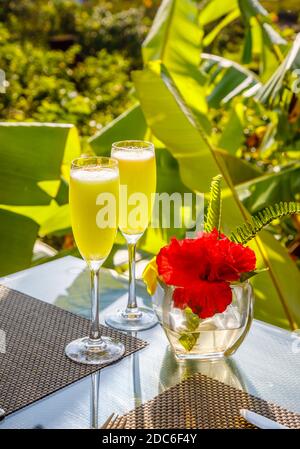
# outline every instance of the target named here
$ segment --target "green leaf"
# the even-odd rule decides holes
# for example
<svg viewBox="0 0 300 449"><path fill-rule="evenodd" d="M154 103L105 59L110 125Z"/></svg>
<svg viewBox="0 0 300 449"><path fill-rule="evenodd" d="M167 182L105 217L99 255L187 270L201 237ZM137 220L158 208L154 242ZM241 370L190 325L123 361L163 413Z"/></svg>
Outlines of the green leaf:
<svg viewBox="0 0 300 449"><path fill-rule="evenodd" d="M259 68L260 73L263 78L274 71L274 64L282 61L283 57L282 51L287 47L287 42L271 24L271 20L267 11L258 0L239 0L239 5L244 23L247 30L242 60L245 63L249 63L253 60L255 61L259 58L260 63Z"/></svg>
<svg viewBox="0 0 300 449"><path fill-rule="evenodd" d="M230 153L234 155L240 147L244 140L245 117L244 119L245 108L242 103L238 103L238 104L232 107L227 123L218 142L218 146L226 150Z"/></svg>
<svg viewBox="0 0 300 449"><path fill-rule="evenodd" d="M268 105L272 105L275 100L279 95L284 87L285 78L288 72L293 69L300 69L300 32L293 43L289 52L278 68L275 72L269 79L258 91L255 97L257 101Z"/></svg>
<svg viewBox="0 0 300 449"><path fill-rule="evenodd" d="M0 252L1 256L0 261L0 276L4 276L13 272L22 270L26 268L30 265L34 243L37 237L38 228L38 224L29 218L0 208Z"/></svg>
<svg viewBox="0 0 300 449"><path fill-rule="evenodd" d="M215 228L220 232L221 216L221 207L222 203L221 194L221 186L222 176L218 175L212 179L210 187L210 191L208 208L204 228L206 232L211 232Z"/></svg>
<svg viewBox="0 0 300 449"><path fill-rule="evenodd" d="M56 213L59 208L55 200L52 200L49 205L35 206L14 206L2 205L1 207L2 209L10 211L14 213L19 214L32 219L40 226L54 214Z"/></svg>
<svg viewBox="0 0 300 449"><path fill-rule="evenodd" d="M248 217L233 188L222 154L216 152L208 140L206 134L185 102L166 69L158 63L142 71L134 72L133 77L137 91L146 120L155 136L160 140L179 162L180 175L183 183L192 190L198 192L205 192L210 182L211 178L219 173L223 175L224 182L223 197L223 229L226 233ZM271 322L280 326L294 328L300 325L300 308L299 304L300 290L300 276L296 265L291 261L283 247L268 232L262 232L251 245L257 255L258 267L264 266L270 268L267 272L255 277L253 281L257 298L256 307L256 318Z"/></svg>
<svg viewBox="0 0 300 449"><path fill-rule="evenodd" d="M279 172L263 175L237 186L238 193L243 200L243 202L249 212L253 214L271 204L278 202L284 202L293 201L296 199L296 195L300 190L300 167L298 163L296 166L285 169Z"/></svg>
<svg viewBox="0 0 300 449"><path fill-rule="evenodd" d="M0 152L1 163L0 172L0 183L4 187L0 193L0 204L2 220L0 227L0 239L4 248L2 254L9 253L9 257L2 257L1 262L1 274L7 274L28 267L31 261L33 245L38 233L39 226L51 219L52 214L57 214L58 205L53 198L57 195L61 185L68 179L71 160L80 155L80 143L76 128L71 125L32 123L0 123L0 137L1 141Z"/></svg>
<svg viewBox="0 0 300 449"><path fill-rule="evenodd" d="M238 73L235 69L231 67L226 72L223 76L221 80L217 83L214 89L207 98L209 106L217 109L220 105L229 94L231 95L233 90L238 86L244 86L245 90L252 83L251 79L249 83L245 84L246 77L243 73Z"/></svg>
<svg viewBox="0 0 300 449"><path fill-rule="evenodd" d="M258 0L238 0L239 6L245 18L249 21L252 16L260 16L267 17L268 15L268 11L262 6Z"/></svg>
<svg viewBox="0 0 300 449"><path fill-rule="evenodd" d="M198 24L198 17L199 13L195 2L191 0L163 0L161 5L156 15L151 28L143 44L143 55L145 64L155 60L162 60L173 74L179 73L186 74L191 67L194 73L199 62L200 56L199 52L201 39L201 30ZM183 60L186 64L181 64Z"/></svg>
<svg viewBox="0 0 300 449"><path fill-rule="evenodd" d="M215 149L214 152L218 159L221 159L224 167L230 178L233 185L239 187L239 184L244 183L248 180L252 180L257 177L261 175L261 170L256 166L229 153L229 152L219 149Z"/></svg>
<svg viewBox="0 0 300 449"><path fill-rule="evenodd" d="M258 274L262 273L269 270L267 269L269 268L260 268L262 269L257 269L250 272L246 272L241 274L239 282L244 282L249 279Z"/></svg>
<svg viewBox="0 0 300 449"><path fill-rule="evenodd" d="M57 208L55 212L43 222L39 230L39 236L43 237L47 235L55 233L58 231L66 230L71 228L71 222L70 217L69 204L65 204Z"/></svg>
<svg viewBox="0 0 300 449"><path fill-rule="evenodd" d="M198 327L200 323L200 319L199 316L194 313L193 312L191 308L187 307L184 310L186 322L186 325L189 331L195 331Z"/></svg>
<svg viewBox="0 0 300 449"><path fill-rule="evenodd" d="M221 31L233 21L237 19L240 15L240 12L238 8L235 9L231 11L215 26L211 32L206 35L203 39L203 47L207 47L208 46L217 38ZM200 24L201 22L201 14L200 16Z"/></svg>
<svg viewBox="0 0 300 449"><path fill-rule="evenodd" d="M251 219L239 226L231 233L230 238L233 242L245 244L251 240L265 227L269 224L276 219L296 214L300 214L300 203L292 202L281 202L267 207L259 212L255 215L251 217Z"/></svg>
<svg viewBox="0 0 300 449"><path fill-rule="evenodd" d="M12 123L6 122L0 124L0 157L1 161L0 172L0 184L6 187L0 191L0 204L15 205L48 205L53 197L47 193L42 183L46 181L60 181L61 174L65 174L65 167L69 165L71 159L78 156L80 153L79 141L76 129L71 125L27 123Z"/></svg>
<svg viewBox="0 0 300 449"><path fill-rule="evenodd" d="M252 35L252 31L250 26L248 25L246 28L245 39L243 52L242 59L243 64L248 64L251 62L252 58L252 42L253 44Z"/></svg>
<svg viewBox="0 0 300 449"><path fill-rule="evenodd" d="M200 61L201 40L203 34L198 22L199 12L196 3L192 0L163 0L163 1L156 15L152 26L148 35L143 44L143 56L145 65L153 61L158 60L162 61L171 73L180 89L185 92L186 101L196 114L204 127L208 130L210 129L210 124L206 117L207 107L204 88L205 78L198 68Z"/></svg>
<svg viewBox="0 0 300 449"><path fill-rule="evenodd" d="M268 40L269 44L278 46L281 45L285 46L287 43L287 42L281 35L277 33L271 25L267 23L265 23L262 25L262 29L264 34Z"/></svg>
<svg viewBox="0 0 300 449"><path fill-rule="evenodd" d="M145 138L147 127L143 114L139 105L137 104L119 116L102 129L96 134L90 138L89 142L94 152L98 155L109 155L111 150L112 143L121 140L137 139L142 140Z"/></svg>
<svg viewBox="0 0 300 449"><path fill-rule="evenodd" d="M182 333L179 338L179 342L187 351L191 351L197 342L197 341L199 337L200 333Z"/></svg>
<svg viewBox="0 0 300 449"><path fill-rule="evenodd" d="M222 2L219 0L209 0L201 11L199 17L199 23L203 26L215 21L237 9L238 9L238 0L222 0Z"/></svg>
<svg viewBox="0 0 300 449"><path fill-rule="evenodd" d="M207 83L210 88L210 93L208 97L208 102L211 107L219 107L220 105L229 103L232 99L241 94L245 91L255 87L258 89L261 84L256 75L252 72L234 61L218 56L206 53L201 53L202 62L200 68L203 73L207 74L208 79Z"/></svg>
<svg viewBox="0 0 300 449"><path fill-rule="evenodd" d="M186 327L189 332L185 332L180 334L179 340L180 344L188 351L191 351L197 342L197 341L199 337L200 333L196 333L195 331L198 327L200 323L200 318L195 314L192 311L189 307L185 307L184 311L186 322Z"/></svg>

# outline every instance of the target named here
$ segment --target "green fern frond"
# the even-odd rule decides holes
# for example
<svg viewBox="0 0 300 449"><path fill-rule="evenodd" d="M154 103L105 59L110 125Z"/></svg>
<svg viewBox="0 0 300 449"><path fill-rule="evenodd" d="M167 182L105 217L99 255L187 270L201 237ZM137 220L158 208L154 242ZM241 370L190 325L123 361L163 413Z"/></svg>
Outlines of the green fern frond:
<svg viewBox="0 0 300 449"><path fill-rule="evenodd" d="M210 187L210 194L208 208L204 226L204 230L207 232L211 232L216 227L218 231L220 230L221 216L221 185L222 175L217 175L212 179Z"/></svg>
<svg viewBox="0 0 300 449"><path fill-rule="evenodd" d="M269 224L274 220L282 217L300 213L300 203L296 202L281 202L271 206L267 207L254 216L253 215L249 221L237 227L234 232L231 233L230 238L233 242L245 244L256 236L259 231Z"/></svg>

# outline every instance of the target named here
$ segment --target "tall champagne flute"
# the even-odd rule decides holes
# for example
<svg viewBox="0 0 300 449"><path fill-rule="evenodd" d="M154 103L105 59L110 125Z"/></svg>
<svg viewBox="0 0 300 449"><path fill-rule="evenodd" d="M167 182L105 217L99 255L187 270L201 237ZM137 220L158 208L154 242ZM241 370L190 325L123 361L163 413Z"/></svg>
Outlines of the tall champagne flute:
<svg viewBox="0 0 300 449"><path fill-rule="evenodd" d="M91 308L91 322L89 335L71 342L66 346L65 353L71 359L80 363L98 365L114 361L122 356L124 352L124 345L107 337L101 337L99 321L100 300L99 295L99 276L100 268L108 256L114 243L118 225L119 187L120 188L118 162L114 159L102 157L82 157L74 160L71 167L70 186L70 203L72 227L76 243L81 254L85 260L90 270L92 307ZM100 208L106 204L106 211Z"/></svg>
<svg viewBox="0 0 300 449"><path fill-rule="evenodd" d="M136 295L135 280L135 266L136 244L148 226L152 212L152 196L156 190L156 170L155 153L153 144L149 142L134 140L115 142L112 146L111 156L118 160L120 173L120 212L119 227L128 244L129 264L129 290L127 307L123 310L118 310L113 314L106 317L106 324L114 328L126 331L138 331L147 329L152 327L157 323L157 319L154 313L150 308L144 307L138 307ZM135 214L138 204L140 207L140 213Z"/></svg>

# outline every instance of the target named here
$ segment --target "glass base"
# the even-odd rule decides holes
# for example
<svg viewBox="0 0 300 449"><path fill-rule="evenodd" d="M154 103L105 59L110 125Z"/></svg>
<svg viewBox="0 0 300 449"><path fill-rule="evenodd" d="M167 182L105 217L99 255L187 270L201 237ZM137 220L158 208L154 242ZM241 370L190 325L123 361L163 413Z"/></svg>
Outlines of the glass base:
<svg viewBox="0 0 300 449"><path fill-rule="evenodd" d="M125 352L125 348L123 344L119 342L115 341L108 337L102 337L101 341L97 342L93 341L88 337L84 337L73 341L68 344L65 349L65 354L72 360L78 363L86 364L91 365L100 365L110 363L120 358Z"/></svg>
<svg viewBox="0 0 300 449"><path fill-rule="evenodd" d="M191 354L187 353L175 353L175 356L177 361L196 360L200 360L215 361L223 358L227 358L224 352L219 352L221 353L202 354L198 354L194 353Z"/></svg>
<svg viewBox="0 0 300 449"><path fill-rule="evenodd" d="M137 308L129 312L126 310L117 310L115 314L109 315L104 319L107 325L113 328L124 331L133 331L131 332L146 330L151 328L155 326L158 322L156 315L150 308L143 307Z"/></svg>

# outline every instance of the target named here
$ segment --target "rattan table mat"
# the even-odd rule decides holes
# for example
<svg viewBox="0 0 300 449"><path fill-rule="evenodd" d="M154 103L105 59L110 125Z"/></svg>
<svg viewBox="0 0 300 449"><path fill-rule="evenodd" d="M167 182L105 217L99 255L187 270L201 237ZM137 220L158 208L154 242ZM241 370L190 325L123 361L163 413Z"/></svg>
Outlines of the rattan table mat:
<svg viewBox="0 0 300 449"><path fill-rule="evenodd" d="M99 366L89 366L75 363L67 358L64 353L65 345L74 339L87 335L90 321L58 307L0 285L0 323L1 337L5 331L6 352L0 346L0 408L5 410L6 415L36 401L98 370ZM125 346L125 356L145 347L147 343L141 340L101 325L101 334L120 340ZM3 347L3 337L1 341Z"/></svg>
<svg viewBox="0 0 300 449"><path fill-rule="evenodd" d="M243 391L201 374L197 373L178 384L166 390L151 400L143 404L122 417L127 419L125 428L132 429L228 429L232 428L237 429L242 428L254 429L255 427L243 419L239 414L240 408L249 409L291 428L300 428L300 415L286 410L275 404L262 400ZM118 425L123 427L125 420L121 419Z"/></svg>

